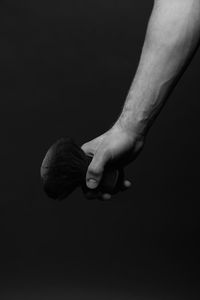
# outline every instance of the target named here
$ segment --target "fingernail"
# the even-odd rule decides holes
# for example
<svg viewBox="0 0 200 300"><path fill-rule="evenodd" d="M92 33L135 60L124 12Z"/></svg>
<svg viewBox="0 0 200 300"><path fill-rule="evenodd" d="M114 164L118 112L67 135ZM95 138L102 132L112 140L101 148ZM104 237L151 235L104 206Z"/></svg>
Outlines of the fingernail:
<svg viewBox="0 0 200 300"><path fill-rule="evenodd" d="M92 179L89 179L87 182L87 186L92 189L96 188L98 184L96 180Z"/></svg>

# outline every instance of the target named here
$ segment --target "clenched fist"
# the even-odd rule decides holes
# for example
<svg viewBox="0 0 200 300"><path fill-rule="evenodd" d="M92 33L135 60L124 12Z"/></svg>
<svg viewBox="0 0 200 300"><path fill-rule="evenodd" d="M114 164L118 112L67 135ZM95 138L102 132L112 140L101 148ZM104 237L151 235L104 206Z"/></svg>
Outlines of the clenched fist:
<svg viewBox="0 0 200 300"><path fill-rule="evenodd" d="M103 134L96 138L86 143L81 146L82 150L88 155L93 157L91 162L88 168L86 176L86 184L88 188L85 192L86 198L90 199L99 198L97 199L107 200L111 198L111 194L105 193L103 191L99 191L97 188L102 178L105 167L108 163L114 166L122 172L123 181L121 179L121 186L117 189L120 191L129 188L132 183L124 178L124 174L123 167L135 159L137 155L141 150L144 143L144 139L142 138L135 137L128 132L119 125L114 125L113 127Z"/></svg>

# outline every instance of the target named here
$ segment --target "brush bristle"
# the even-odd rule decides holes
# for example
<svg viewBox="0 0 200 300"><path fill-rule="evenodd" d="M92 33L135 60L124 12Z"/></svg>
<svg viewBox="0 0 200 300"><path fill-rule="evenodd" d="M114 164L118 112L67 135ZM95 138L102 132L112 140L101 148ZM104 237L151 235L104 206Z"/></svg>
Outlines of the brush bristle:
<svg viewBox="0 0 200 300"><path fill-rule="evenodd" d="M54 199L61 200L68 196L76 187L84 182L87 169L88 165L88 161L87 157L81 148L77 146L73 139L69 137L59 139L56 143L51 146L46 155L42 163L41 168L41 176L43 184L44 189L48 196Z"/></svg>

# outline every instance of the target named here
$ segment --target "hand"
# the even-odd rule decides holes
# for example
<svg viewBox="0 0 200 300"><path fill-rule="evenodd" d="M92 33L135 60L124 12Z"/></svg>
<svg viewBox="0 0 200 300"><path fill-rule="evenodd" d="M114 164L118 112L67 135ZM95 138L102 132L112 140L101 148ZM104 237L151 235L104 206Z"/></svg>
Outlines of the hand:
<svg viewBox="0 0 200 300"><path fill-rule="evenodd" d="M119 125L115 125L105 133L94 139L86 143L81 146L82 150L88 155L93 157L91 162L88 168L86 176L86 184L89 190L85 191L84 190L86 198L91 199L97 198L104 200L108 200L111 198L111 194L105 193L100 191L96 189L100 183L106 165L111 164L115 166L123 172L123 167L127 164L134 160L143 147L144 142L144 138L134 136L134 134L131 134L124 129ZM131 181L123 179L118 191L128 189L131 185Z"/></svg>

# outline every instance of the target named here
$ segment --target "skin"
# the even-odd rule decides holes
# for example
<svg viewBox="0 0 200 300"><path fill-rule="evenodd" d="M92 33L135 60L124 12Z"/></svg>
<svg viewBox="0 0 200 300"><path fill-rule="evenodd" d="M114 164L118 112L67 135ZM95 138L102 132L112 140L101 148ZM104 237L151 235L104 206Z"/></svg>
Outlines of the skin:
<svg viewBox="0 0 200 300"><path fill-rule="evenodd" d="M94 156L88 168L86 176L86 184L89 190L85 192L85 197L89 199L98 199L107 200L111 199L112 195L96 190L101 181L106 164L110 163L116 166L124 167L129 163L133 162L144 146L146 136L155 119L159 113L194 56L200 42L200 0L158 0L154 2L153 10L149 20L144 43L141 54L137 70L126 99L122 110L118 118L112 127L107 132L84 144L81 147L85 153ZM131 182L124 177L117 192L125 190L131 186Z"/></svg>

